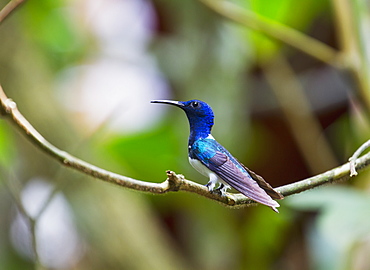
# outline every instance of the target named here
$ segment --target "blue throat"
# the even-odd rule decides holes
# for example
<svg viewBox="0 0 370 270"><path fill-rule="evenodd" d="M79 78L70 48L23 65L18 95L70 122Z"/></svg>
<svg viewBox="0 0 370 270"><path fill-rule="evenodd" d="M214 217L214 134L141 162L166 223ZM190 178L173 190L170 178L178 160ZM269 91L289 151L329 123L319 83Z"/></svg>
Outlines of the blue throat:
<svg viewBox="0 0 370 270"><path fill-rule="evenodd" d="M208 116L203 118L199 118L193 117L188 115L188 117L190 128L190 134L188 142L189 146L193 145L194 142L199 139L206 138L211 134L211 130L213 125L213 116Z"/></svg>

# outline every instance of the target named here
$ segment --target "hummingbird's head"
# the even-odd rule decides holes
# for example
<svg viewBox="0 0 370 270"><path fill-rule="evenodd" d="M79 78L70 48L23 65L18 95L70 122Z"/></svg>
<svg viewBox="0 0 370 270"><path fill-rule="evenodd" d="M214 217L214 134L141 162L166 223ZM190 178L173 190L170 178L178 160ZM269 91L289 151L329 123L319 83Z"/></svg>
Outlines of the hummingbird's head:
<svg viewBox="0 0 370 270"><path fill-rule="evenodd" d="M160 103L173 105L178 107L184 110L190 122L195 122L199 121L208 123L213 122L214 115L211 107L206 103L202 101L198 100L181 101L165 100L152 100L151 103Z"/></svg>
<svg viewBox="0 0 370 270"><path fill-rule="evenodd" d="M206 103L202 101L198 100L181 101L163 100L152 100L151 103L160 103L173 105L178 107L185 111L190 124L191 132L202 134L202 137L207 137L210 133L211 129L213 125L214 115L211 107Z"/></svg>

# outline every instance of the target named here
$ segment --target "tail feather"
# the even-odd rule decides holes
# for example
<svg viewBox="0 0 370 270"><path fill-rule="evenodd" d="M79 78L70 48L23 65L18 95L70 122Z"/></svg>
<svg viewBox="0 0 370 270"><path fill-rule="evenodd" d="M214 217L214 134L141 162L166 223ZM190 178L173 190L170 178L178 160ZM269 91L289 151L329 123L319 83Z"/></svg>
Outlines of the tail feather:
<svg viewBox="0 0 370 270"><path fill-rule="evenodd" d="M264 189L269 196L274 199L284 199L284 196L272 188L271 185L266 182L263 177L262 177L251 170L245 166L241 163L240 163L247 172L251 175L252 179L256 181L261 188Z"/></svg>

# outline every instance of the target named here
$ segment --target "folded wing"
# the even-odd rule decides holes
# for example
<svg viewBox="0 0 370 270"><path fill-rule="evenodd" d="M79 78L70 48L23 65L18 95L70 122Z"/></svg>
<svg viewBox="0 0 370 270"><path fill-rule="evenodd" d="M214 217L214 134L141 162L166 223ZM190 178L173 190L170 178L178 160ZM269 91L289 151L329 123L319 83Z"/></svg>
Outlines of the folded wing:
<svg viewBox="0 0 370 270"><path fill-rule="evenodd" d="M280 194L273 190L271 186L263 180L263 178L254 173L248 169L257 179L252 178L252 176L245 172L244 172L234 164L227 155L221 152L217 151L215 155L212 158L208 159L208 163L202 163L205 165L211 170L215 172L219 177L236 190L253 200L262 204L272 207L276 211L275 207L281 206L275 201L271 198L281 199L283 198ZM238 164L239 166L244 168L243 164ZM261 184L262 186L258 185Z"/></svg>

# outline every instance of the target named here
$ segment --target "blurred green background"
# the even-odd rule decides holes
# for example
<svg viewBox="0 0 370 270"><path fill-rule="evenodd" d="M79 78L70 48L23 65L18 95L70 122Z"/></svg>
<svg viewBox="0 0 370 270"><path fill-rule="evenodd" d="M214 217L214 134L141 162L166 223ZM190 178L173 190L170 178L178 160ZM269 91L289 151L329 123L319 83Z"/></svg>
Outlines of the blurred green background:
<svg viewBox="0 0 370 270"><path fill-rule="evenodd" d="M204 185L208 180L192 169L187 160L188 125L184 113L172 107L150 104L150 99L203 100L212 106L216 117L213 135L241 161L262 176L275 187L294 182L325 171L344 163L361 144L369 138L370 46L366 41L370 35L370 5L366 0L338 0L328 1L306 0L240 0L236 1L156 0L43 0L27 1L0 25L0 82L8 96L15 100L21 112L44 137L58 147L97 166L137 179L158 183L164 181L168 168ZM370 269L370 189L369 172L364 172L347 182L316 189L286 198L277 214L262 205L234 210L193 194L181 192L155 196L124 189L96 180L61 166L30 143L6 119L0 119L0 269L332 269ZM2 8L8 1L0 0Z"/></svg>

